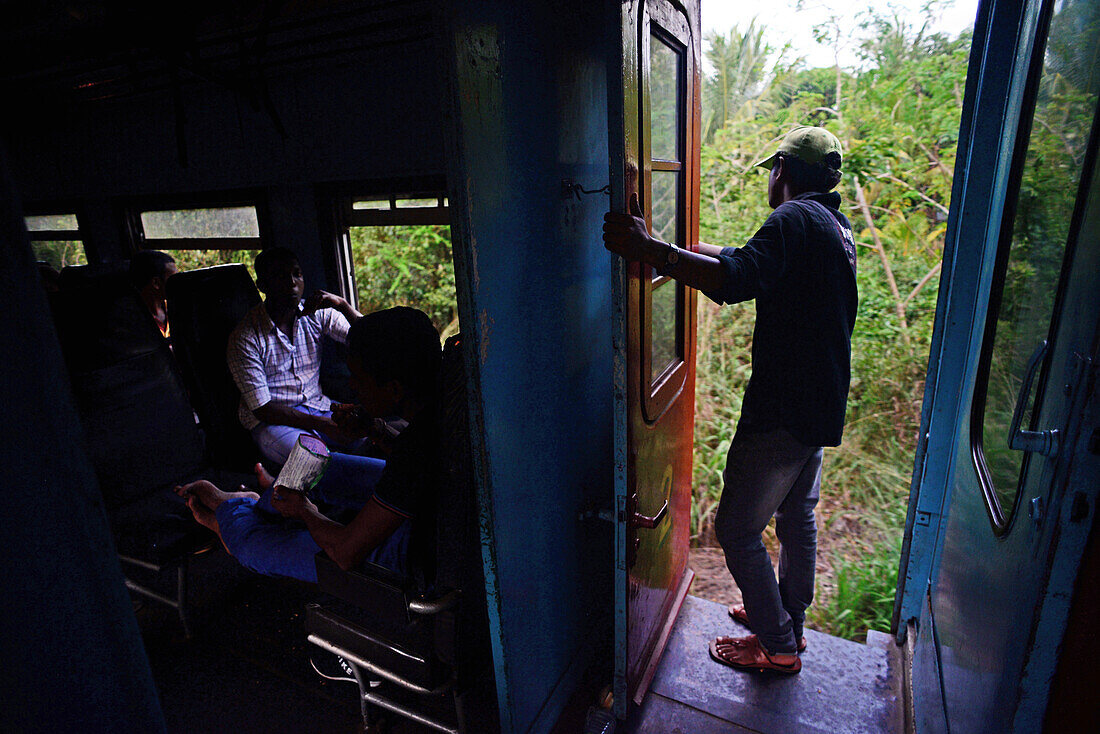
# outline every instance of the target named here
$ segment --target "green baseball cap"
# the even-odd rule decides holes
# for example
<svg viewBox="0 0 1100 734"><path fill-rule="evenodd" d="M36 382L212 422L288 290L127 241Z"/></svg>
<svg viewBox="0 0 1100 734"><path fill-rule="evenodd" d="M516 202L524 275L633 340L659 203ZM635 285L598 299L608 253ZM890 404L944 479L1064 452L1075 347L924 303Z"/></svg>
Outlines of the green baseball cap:
<svg viewBox="0 0 1100 734"><path fill-rule="evenodd" d="M827 154L834 152L842 156L842 151L840 142L836 136L824 128L808 126L800 126L787 133L780 142L777 152L760 161L754 165L771 170L776 154L781 153L795 156L809 164L815 164L821 162Z"/></svg>

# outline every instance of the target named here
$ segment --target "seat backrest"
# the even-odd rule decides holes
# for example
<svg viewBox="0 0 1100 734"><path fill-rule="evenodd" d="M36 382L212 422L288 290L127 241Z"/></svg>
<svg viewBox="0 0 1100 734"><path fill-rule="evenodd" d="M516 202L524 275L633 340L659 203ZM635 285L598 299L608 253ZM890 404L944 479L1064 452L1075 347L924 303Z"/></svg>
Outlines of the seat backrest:
<svg viewBox="0 0 1100 734"><path fill-rule="evenodd" d="M460 687L486 669L490 660L487 608L482 563L476 491L472 467L465 372L463 368L461 336L453 336L445 344L441 374L440 407L441 462L436 511L427 523L414 523L409 553L409 573L404 579L395 579L393 573L379 567L367 567L361 572L342 572L323 552L317 555L318 582L321 590L359 609L359 614L347 615L357 626L386 644L419 654L429 642L433 657L455 671ZM428 619L407 614L408 601L426 588L436 599L455 589L461 591L459 603L453 609L435 614Z"/></svg>
<svg viewBox="0 0 1100 734"><path fill-rule="evenodd" d="M229 335L251 309L260 302L260 295L246 267L238 263L178 273L167 280L166 287L169 320L176 357L206 435L210 463L216 467L246 471L258 460L259 455L249 434L240 423L238 416L240 394L228 369L226 351Z"/></svg>
<svg viewBox="0 0 1100 734"><path fill-rule="evenodd" d="M462 590L462 600L453 615L438 615L436 621L436 652L440 659L455 668L459 681L469 681L488 664L490 653L486 596L482 560L477 488L472 454L466 371L463 360L463 340L460 334L449 338L444 346L440 390L440 433L442 442L439 498L435 521L435 586L441 590L452 588Z"/></svg>
<svg viewBox="0 0 1100 734"><path fill-rule="evenodd" d="M102 279L117 276L128 278L129 260L119 260L105 263L91 263L83 265L72 265L63 267L59 274L58 286L62 289L74 289L98 286Z"/></svg>
<svg viewBox="0 0 1100 734"><path fill-rule="evenodd" d="M94 287L75 288L51 294L51 305L91 460L96 471L107 506L113 509L191 476L203 466L203 441L170 349L144 304L125 280L112 277L98 280Z"/></svg>

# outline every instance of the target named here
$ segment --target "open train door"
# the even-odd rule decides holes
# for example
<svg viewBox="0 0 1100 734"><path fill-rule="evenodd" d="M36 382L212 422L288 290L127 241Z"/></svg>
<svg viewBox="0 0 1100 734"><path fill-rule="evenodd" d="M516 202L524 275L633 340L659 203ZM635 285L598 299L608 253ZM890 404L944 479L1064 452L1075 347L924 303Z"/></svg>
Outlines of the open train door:
<svg viewBox="0 0 1100 734"><path fill-rule="evenodd" d="M622 719L643 699L693 574L687 567L690 517L695 364L695 292L657 274L649 266L614 258L614 312L618 321L615 341L616 501L616 591L615 714ZM621 2L621 67L609 69L609 102L612 208L626 212L630 197L637 193L652 232L662 239L693 250L698 242L700 37L698 1L672 2L665 0L636 0Z"/></svg>
<svg viewBox="0 0 1100 734"><path fill-rule="evenodd" d="M894 629L915 630L913 670L916 729L931 732L1021 732L1095 730L1092 726L1067 726L1065 707L1049 705L1060 696L1094 716L1095 634L1072 637L1073 619L1091 604L1095 614L1095 578L1078 575L1084 559L1096 559L1096 510L1100 492L1100 407L1096 376L1100 331L1100 124L1100 8L1082 0L1034 0L1020 3L982 2L975 26L918 455L903 555ZM1063 695L1085 680L1094 681L1079 695Z"/></svg>

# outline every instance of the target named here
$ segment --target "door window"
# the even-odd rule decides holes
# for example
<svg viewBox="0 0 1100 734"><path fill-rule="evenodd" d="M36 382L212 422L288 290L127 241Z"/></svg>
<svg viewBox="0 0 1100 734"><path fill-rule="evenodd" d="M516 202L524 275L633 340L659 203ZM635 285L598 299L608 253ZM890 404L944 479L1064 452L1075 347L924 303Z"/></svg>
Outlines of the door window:
<svg viewBox="0 0 1100 734"><path fill-rule="evenodd" d="M973 454L994 527L999 533L1007 529L1029 466L1025 452L1009 449L1009 429L1018 401L1024 401L1021 411L1040 404L1042 395L1021 395L1029 362L1041 343L1053 333L1051 323L1086 153L1097 106L1097 93L1100 86L1100 32L1100 6L1093 2L1053 2L1046 48L1033 75L1033 114L1022 124L1010 190L1016 189L1014 204L1007 206L986 327L972 423ZM1040 416L1030 415L1030 425L1036 425Z"/></svg>
<svg viewBox="0 0 1100 734"><path fill-rule="evenodd" d="M654 18L643 42L643 82L648 89L643 108L642 142L645 177L643 193L648 193L650 225L654 236L679 247L687 247L685 192L687 170L685 153L688 122L684 103L687 83L685 47L676 28L664 29ZM684 287L672 279L658 275L655 271L643 278L642 355L644 403L646 419L656 420L678 393L683 383L684 369L686 308L687 302Z"/></svg>

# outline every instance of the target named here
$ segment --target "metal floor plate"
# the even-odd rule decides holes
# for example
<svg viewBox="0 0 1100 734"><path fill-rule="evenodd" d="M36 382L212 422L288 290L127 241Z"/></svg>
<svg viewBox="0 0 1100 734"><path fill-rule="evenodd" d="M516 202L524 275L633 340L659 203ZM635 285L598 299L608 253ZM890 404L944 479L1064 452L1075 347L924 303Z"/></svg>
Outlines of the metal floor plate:
<svg viewBox="0 0 1100 734"><path fill-rule="evenodd" d="M714 662L708 654L709 641L720 635L746 635L748 630L729 619L726 606L689 596L685 601L648 695L628 730L638 733L654 732L704 734L745 731L766 734L842 734L871 733L900 734L903 727L901 691L901 655L891 642L865 645L807 630L808 650L802 655L803 667L799 675L784 676L742 672Z"/></svg>

